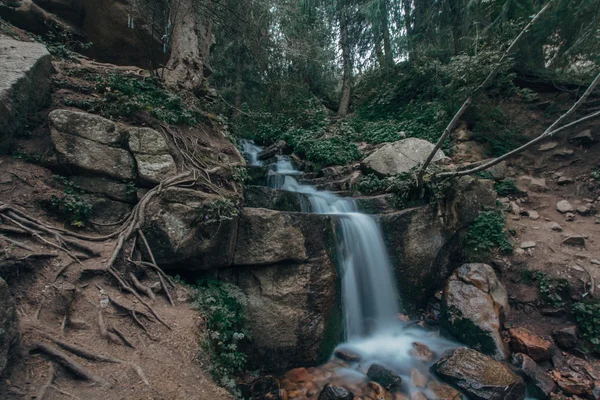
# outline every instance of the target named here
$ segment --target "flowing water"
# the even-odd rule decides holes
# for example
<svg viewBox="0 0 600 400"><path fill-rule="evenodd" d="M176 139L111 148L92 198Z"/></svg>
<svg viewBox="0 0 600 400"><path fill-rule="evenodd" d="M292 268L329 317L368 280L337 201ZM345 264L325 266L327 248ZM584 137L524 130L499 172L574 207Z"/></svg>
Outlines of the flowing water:
<svg viewBox="0 0 600 400"><path fill-rule="evenodd" d="M405 323L399 320L398 294L394 277L380 227L374 217L359 212L353 199L340 197L327 191L320 191L311 186L302 184L295 178L302 173L295 169L289 158L285 156L278 156L277 162L269 166L268 185L273 188L305 194L310 202L301 211L338 216L339 220L337 251L342 280L342 301L346 340L338 348L353 351L361 356L361 365L350 365L344 368L337 368L336 373L351 381L364 379L364 367L376 362L394 370L403 376L404 388L409 392L414 389L410 383L410 369L420 363L411 354L414 342L424 343L435 353L440 354L456 345L438 337L434 334ZM244 145L250 165L260 165L257 155L263 149L251 142Z"/></svg>

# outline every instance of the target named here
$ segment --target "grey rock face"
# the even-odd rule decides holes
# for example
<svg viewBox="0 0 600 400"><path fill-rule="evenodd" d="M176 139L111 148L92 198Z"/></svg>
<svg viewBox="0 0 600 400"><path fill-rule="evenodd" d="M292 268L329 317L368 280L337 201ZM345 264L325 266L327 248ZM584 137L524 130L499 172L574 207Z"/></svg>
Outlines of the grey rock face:
<svg viewBox="0 0 600 400"><path fill-rule="evenodd" d="M160 133L150 128L132 128L128 130L129 142L129 148L133 154L136 161L138 173L141 182L147 184L157 184L161 181L176 173L176 168L174 160L170 154L166 141Z"/></svg>
<svg viewBox="0 0 600 400"><path fill-rule="evenodd" d="M417 138L407 138L384 146L377 150L361 162L362 168L370 172L373 172L381 176L388 176L397 175L408 171L424 162L434 147L433 143ZM438 150L433 158L432 162L436 162L445 158L444 152Z"/></svg>
<svg viewBox="0 0 600 400"><path fill-rule="evenodd" d="M0 277L0 376L1 376L9 361L11 352L18 343L20 339L17 316L15 305L8 289L6 282Z"/></svg>
<svg viewBox="0 0 600 400"><path fill-rule="evenodd" d="M23 128L28 113L41 109L48 99L50 88L50 78L52 70L51 57L45 46L39 43L23 42L0 36L0 154L7 151L14 134Z"/></svg>

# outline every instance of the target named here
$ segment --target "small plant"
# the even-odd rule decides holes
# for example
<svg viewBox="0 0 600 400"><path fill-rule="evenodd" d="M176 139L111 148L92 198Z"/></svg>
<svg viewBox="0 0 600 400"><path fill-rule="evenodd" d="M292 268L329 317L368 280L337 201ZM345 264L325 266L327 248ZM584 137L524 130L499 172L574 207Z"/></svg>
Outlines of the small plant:
<svg viewBox="0 0 600 400"><path fill-rule="evenodd" d="M568 298L570 294L571 286L567 280L563 279L554 279L541 272L537 272L536 277L541 297L546 303L552 307L561 307L565 305L565 302Z"/></svg>
<svg viewBox="0 0 600 400"><path fill-rule="evenodd" d="M596 180L600 180L600 169L593 169L590 173L590 177Z"/></svg>
<svg viewBox="0 0 600 400"><path fill-rule="evenodd" d="M495 189L499 195L505 197L511 195L520 194L521 192L514 181L515 180L509 179L505 179L500 182L496 182L494 185Z"/></svg>
<svg viewBox="0 0 600 400"><path fill-rule="evenodd" d="M31 153L25 152L19 149L17 149L12 151L12 154L13 158L17 159L21 159L34 164L40 164L44 163L45 159L44 155L43 155L39 153Z"/></svg>
<svg viewBox="0 0 600 400"><path fill-rule="evenodd" d="M239 214L239 210L235 202L230 199L224 198L220 198L208 204L197 209L197 213L200 219L204 223L209 223L220 222L233 219L235 217Z"/></svg>
<svg viewBox="0 0 600 400"><path fill-rule="evenodd" d="M376 175L370 174L362 177L356 184L356 190L364 194L373 194L382 192L386 190L389 186L389 182L387 178L379 179Z"/></svg>
<svg viewBox="0 0 600 400"><path fill-rule="evenodd" d="M197 282L195 289L196 295L196 305L206 318L208 331L203 345L210 355L211 363L209 370L216 381L236 394L237 390L234 377L244 371L247 361L247 357L243 349L249 338L248 332L246 331L245 296L237 286L212 279L204 279Z"/></svg>
<svg viewBox="0 0 600 400"><path fill-rule="evenodd" d="M573 305L572 310L576 321L578 325L579 332L581 336L588 341L593 351L600 351L600 301L596 300L589 300L587 301L578 302Z"/></svg>
<svg viewBox="0 0 600 400"><path fill-rule="evenodd" d="M50 200L46 202L48 209L56 214L69 221L74 226L79 227L83 227L91 215L93 206L80 196L86 192L83 189L71 182L66 177L60 176L54 176L55 179L64 185L64 193L62 196L52 195Z"/></svg>
<svg viewBox="0 0 600 400"><path fill-rule="evenodd" d="M246 168L242 166L234 166L232 169L232 179L236 182L243 184L245 184L250 181L250 177Z"/></svg>
<svg viewBox="0 0 600 400"><path fill-rule="evenodd" d="M490 256L493 251L498 250L504 253L508 253L512 252L512 245L508 239L505 229L505 225L506 221L503 213L498 210L493 210L480 212L478 216L470 228L465 238L463 245L467 258L473 261L483 261Z"/></svg>

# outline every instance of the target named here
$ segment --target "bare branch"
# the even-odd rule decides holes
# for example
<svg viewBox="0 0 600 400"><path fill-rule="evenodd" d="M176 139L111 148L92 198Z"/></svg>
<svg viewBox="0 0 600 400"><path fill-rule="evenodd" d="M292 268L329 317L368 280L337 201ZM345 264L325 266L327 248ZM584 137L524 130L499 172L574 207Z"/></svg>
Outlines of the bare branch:
<svg viewBox="0 0 600 400"><path fill-rule="evenodd" d="M516 44L534 23L538 21L541 16L549 7L553 0L550 0L534 17L523 29L520 33L512 42L505 52L496 66L488 75L484 81L472 92L452 119L444 131L442 135L421 167L417 176L417 185L421 186L423 174L444 142L456 126L458 122L472 102L473 96L479 91L485 88L497 73L503 62L513 49Z"/></svg>

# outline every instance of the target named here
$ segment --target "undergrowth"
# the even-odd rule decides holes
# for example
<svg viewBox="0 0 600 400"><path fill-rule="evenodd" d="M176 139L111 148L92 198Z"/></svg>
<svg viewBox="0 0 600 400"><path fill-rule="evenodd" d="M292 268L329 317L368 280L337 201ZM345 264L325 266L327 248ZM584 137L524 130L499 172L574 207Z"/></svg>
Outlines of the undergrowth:
<svg viewBox="0 0 600 400"><path fill-rule="evenodd" d="M504 179L503 181L494 183L494 187L496 191L499 195L504 197L521 193L514 180L510 179Z"/></svg>
<svg viewBox="0 0 600 400"><path fill-rule="evenodd" d="M588 342L590 349L596 352L600 352L600 301L595 299L583 301L573 304L572 311L578 326L580 336Z"/></svg>
<svg viewBox="0 0 600 400"><path fill-rule="evenodd" d="M247 361L247 357L244 351L244 346L250 338L246 329L245 298L242 292L237 286L209 278L200 280L195 284L195 303L206 319L207 325L207 334L202 347L209 353L211 360L209 370L215 380L221 385L238 395L234 377L244 371Z"/></svg>
<svg viewBox="0 0 600 400"><path fill-rule="evenodd" d="M511 253L513 248L505 228L506 221L503 213L499 210L481 211L478 216L471 226L463 242L463 253L469 261L484 261L489 258L494 251L499 251L503 253Z"/></svg>
<svg viewBox="0 0 600 400"><path fill-rule="evenodd" d="M49 211L68 221L72 225L78 227L83 227L86 223L91 215L93 209L93 205L80 196L86 193L83 189L69 181L67 178L60 176L54 176L55 179L64 185L63 194L59 196L53 195L45 203Z"/></svg>

